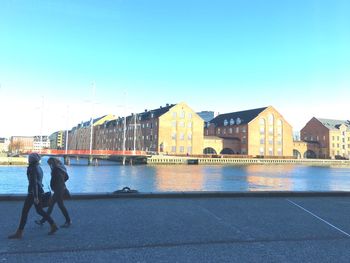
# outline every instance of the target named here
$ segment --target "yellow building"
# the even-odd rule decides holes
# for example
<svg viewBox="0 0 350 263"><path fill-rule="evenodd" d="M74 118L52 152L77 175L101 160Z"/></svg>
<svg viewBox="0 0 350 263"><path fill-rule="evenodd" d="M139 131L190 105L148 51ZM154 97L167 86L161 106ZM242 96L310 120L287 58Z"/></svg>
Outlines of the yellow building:
<svg viewBox="0 0 350 263"><path fill-rule="evenodd" d="M125 118L118 118L104 123L95 127L95 140L94 149L109 150L140 150L153 153L176 154L202 154L203 144L203 127L204 123L202 118L185 103L177 103L151 110L146 110L143 112L131 115Z"/></svg>
<svg viewBox="0 0 350 263"><path fill-rule="evenodd" d="M223 114L219 115L205 125L204 136L205 144L204 153L225 154L239 154L253 156L264 156L289 157L293 156L293 146L292 127L276 109L271 106L267 107L242 111ZM223 147L218 153L218 140L213 137L214 136L224 139L221 143ZM216 143L212 145L217 149L210 146L212 141Z"/></svg>

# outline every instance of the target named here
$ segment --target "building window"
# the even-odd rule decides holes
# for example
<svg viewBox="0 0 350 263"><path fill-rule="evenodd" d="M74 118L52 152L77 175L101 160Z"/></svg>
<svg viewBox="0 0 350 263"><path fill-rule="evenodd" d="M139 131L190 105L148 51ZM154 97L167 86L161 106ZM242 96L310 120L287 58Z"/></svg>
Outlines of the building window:
<svg viewBox="0 0 350 263"><path fill-rule="evenodd" d="M176 146L172 146L171 149L171 151L175 153L176 151Z"/></svg>
<svg viewBox="0 0 350 263"><path fill-rule="evenodd" d="M184 153L184 146L180 146L179 149L181 153Z"/></svg>
<svg viewBox="0 0 350 263"><path fill-rule="evenodd" d="M172 127L174 127L175 129L176 125L176 121L172 121Z"/></svg>
<svg viewBox="0 0 350 263"><path fill-rule="evenodd" d="M278 152L277 150L278 154L278 156L282 156L282 149L280 148L278 148Z"/></svg>
<svg viewBox="0 0 350 263"><path fill-rule="evenodd" d="M192 140L192 134L190 133L188 133L188 140Z"/></svg>
<svg viewBox="0 0 350 263"><path fill-rule="evenodd" d="M269 127L269 135L273 135L273 127Z"/></svg>
<svg viewBox="0 0 350 263"><path fill-rule="evenodd" d="M239 132L239 127L236 127L236 134L240 133Z"/></svg>
<svg viewBox="0 0 350 263"><path fill-rule="evenodd" d="M183 121L180 121L179 124L180 127L184 127L185 126Z"/></svg>
<svg viewBox="0 0 350 263"><path fill-rule="evenodd" d="M173 132L172 135L172 140L176 140L176 132Z"/></svg>
<svg viewBox="0 0 350 263"><path fill-rule="evenodd" d="M259 151L260 155L264 155L264 147L260 147Z"/></svg>
<svg viewBox="0 0 350 263"><path fill-rule="evenodd" d="M180 133L180 140L184 140L184 133Z"/></svg>
<svg viewBox="0 0 350 263"><path fill-rule="evenodd" d="M269 148L269 155L272 156L273 156L273 149L271 148Z"/></svg>
<svg viewBox="0 0 350 263"><path fill-rule="evenodd" d="M176 119L177 115L176 111L175 113L174 111L172 114L173 119Z"/></svg>
<svg viewBox="0 0 350 263"><path fill-rule="evenodd" d="M236 120L236 124L238 125L241 124L241 119L238 117Z"/></svg>
<svg viewBox="0 0 350 263"><path fill-rule="evenodd" d="M274 118L273 114L270 113L268 116L268 123L269 125L273 125L274 123Z"/></svg>
<svg viewBox="0 0 350 263"><path fill-rule="evenodd" d="M226 132L226 129L223 129L223 133L225 136Z"/></svg>
<svg viewBox="0 0 350 263"><path fill-rule="evenodd" d="M189 146L187 148L187 153L190 154L192 153L192 148L193 147Z"/></svg>
<svg viewBox="0 0 350 263"><path fill-rule="evenodd" d="M192 128L192 122L188 122L188 128Z"/></svg>
<svg viewBox="0 0 350 263"><path fill-rule="evenodd" d="M228 120L226 118L224 121L224 126L227 126L228 124Z"/></svg>
<svg viewBox="0 0 350 263"><path fill-rule="evenodd" d="M191 119L192 119L192 113L188 113L188 118Z"/></svg>
<svg viewBox="0 0 350 263"><path fill-rule="evenodd" d="M219 127L217 130L217 134L220 135L221 131Z"/></svg>
<svg viewBox="0 0 350 263"><path fill-rule="evenodd" d="M231 135L233 131L232 128L229 128L229 132Z"/></svg>
<svg viewBox="0 0 350 263"><path fill-rule="evenodd" d="M265 139L263 138L260 139L260 144L264 144L265 143Z"/></svg>
<svg viewBox="0 0 350 263"><path fill-rule="evenodd" d="M246 127L243 127L242 130L243 133L246 133Z"/></svg>
<svg viewBox="0 0 350 263"><path fill-rule="evenodd" d="M234 125L235 123L234 119L231 118L230 121L230 125Z"/></svg>
<svg viewBox="0 0 350 263"><path fill-rule="evenodd" d="M180 114L180 118L184 118L185 116L185 111L181 111Z"/></svg>

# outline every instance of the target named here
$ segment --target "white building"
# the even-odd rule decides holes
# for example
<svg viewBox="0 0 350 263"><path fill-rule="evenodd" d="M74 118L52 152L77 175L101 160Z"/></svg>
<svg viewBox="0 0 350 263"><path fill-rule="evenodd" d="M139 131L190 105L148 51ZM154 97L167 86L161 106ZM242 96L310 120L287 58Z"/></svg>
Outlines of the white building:
<svg viewBox="0 0 350 263"><path fill-rule="evenodd" d="M6 138L0 138L0 153L3 152L8 152L9 142L10 141Z"/></svg>

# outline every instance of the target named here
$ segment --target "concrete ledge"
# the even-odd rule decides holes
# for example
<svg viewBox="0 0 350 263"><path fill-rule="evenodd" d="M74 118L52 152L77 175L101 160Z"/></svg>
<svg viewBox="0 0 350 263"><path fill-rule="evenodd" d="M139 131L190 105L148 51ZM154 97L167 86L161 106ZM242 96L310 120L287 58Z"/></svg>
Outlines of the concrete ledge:
<svg viewBox="0 0 350 263"><path fill-rule="evenodd" d="M124 198L225 198L230 197L234 198L251 197L319 197L350 197L350 191L315 192L295 191L272 191L250 192L208 192L170 192L154 193L150 192L132 193L120 193L116 194L110 193L82 193L72 194L71 200L80 200L101 199ZM18 201L23 200L27 196L24 194L0 194L0 201Z"/></svg>

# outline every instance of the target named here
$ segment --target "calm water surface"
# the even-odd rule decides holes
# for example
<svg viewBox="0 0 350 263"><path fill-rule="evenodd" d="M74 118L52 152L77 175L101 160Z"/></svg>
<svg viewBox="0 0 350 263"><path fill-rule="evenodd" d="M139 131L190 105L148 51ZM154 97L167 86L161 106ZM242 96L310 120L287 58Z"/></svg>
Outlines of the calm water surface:
<svg viewBox="0 0 350 263"><path fill-rule="evenodd" d="M67 185L72 193L112 192L126 186L144 192L191 191L236 191L240 192L253 191L350 191L350 167L328 167L285 165L260 165L226 166L181 165L131 166L121 166L111 162L104 161L98 166L86 166L87 160L81 159L80 161L72 160L72 165L67 167L70 177ZM19 193L26 193L27 187L26 166L0 166L0 194ZM44 172L44 183L46 190L50 180L50 169L46 163L47 158L43 158L42 165Z"/></svg>

